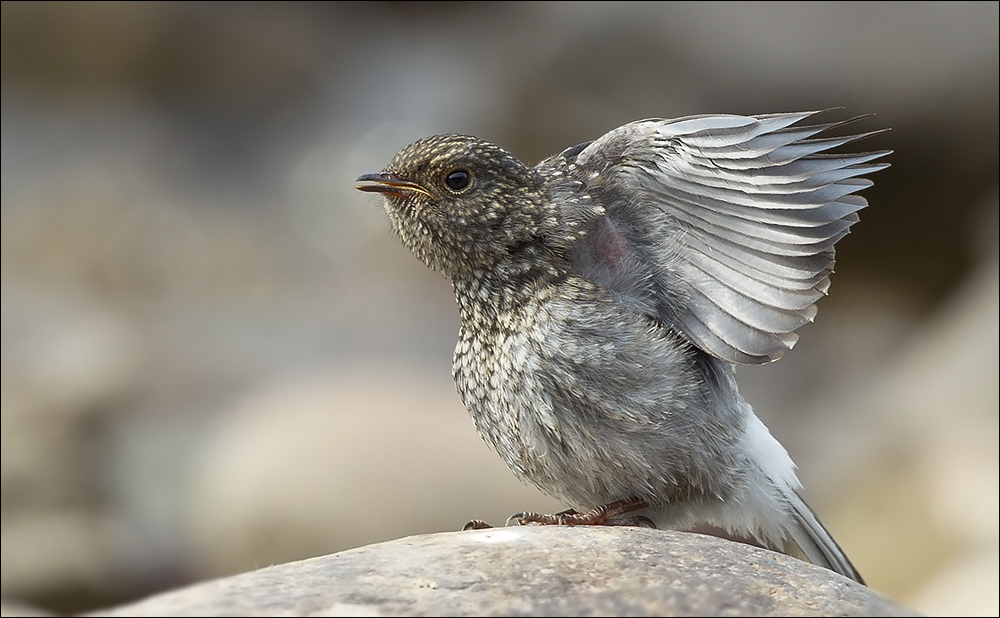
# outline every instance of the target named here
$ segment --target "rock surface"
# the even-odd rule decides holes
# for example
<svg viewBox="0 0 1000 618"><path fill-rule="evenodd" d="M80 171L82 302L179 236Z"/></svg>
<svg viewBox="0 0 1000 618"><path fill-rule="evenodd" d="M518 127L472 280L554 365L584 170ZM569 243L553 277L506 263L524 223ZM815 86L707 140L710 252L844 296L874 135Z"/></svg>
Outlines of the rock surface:
<svg viewBox="0 0 1000 618"><path fill-rule="evenodd" d="M594 528L519 527L416 536L354 549L326 556L271 567L162 594L137 603L88 614L92 616L174 616L485 615L654 615L799 616L816 615L901 616L914 614L866 588L829 571L774 552L703 535L633 528Z"/></svg>

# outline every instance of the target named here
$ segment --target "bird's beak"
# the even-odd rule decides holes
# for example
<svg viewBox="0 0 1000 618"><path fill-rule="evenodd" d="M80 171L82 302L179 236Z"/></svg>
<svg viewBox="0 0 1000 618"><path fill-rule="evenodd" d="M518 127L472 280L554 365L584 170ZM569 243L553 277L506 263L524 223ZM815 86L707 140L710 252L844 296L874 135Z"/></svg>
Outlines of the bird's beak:
<svg viewBox="0 0 1000 618"><path fill-rule="evenodd" d="M390 194L402 197L412 192L421 193L429 197L434 198L431 194L419 184L397 178L387 172L382 172L362 175L356 181L356 189L366 192L374 192L386 194Z"/></svg>

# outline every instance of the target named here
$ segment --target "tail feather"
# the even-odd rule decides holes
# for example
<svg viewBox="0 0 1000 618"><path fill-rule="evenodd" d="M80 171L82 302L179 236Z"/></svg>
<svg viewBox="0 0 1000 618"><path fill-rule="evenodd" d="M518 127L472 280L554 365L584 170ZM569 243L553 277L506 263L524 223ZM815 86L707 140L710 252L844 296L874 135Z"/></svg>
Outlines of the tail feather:
<svg viewBox="0 0 1000 618"><path fill-rule="evenodd" d="M863 579L846 555L809 507L796 492L791 492L787 497L795 519L795 524L788 531L794 541L812 563L832 570L861 584L865 584Z"/></svg>

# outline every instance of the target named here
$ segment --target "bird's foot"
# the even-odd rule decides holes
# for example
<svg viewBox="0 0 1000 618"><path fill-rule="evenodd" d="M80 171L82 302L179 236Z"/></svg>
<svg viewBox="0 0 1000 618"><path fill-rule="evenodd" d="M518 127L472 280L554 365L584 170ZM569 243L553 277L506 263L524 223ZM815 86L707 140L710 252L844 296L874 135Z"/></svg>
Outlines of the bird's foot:
<svg viewBox="0 0 1000 618"><path fill-rule="evenodd" d="M492 525L482 520L475 519L466 523L463 527L462 531L474 530L489 529L494 527Z"/></svg>
<svg viewBox="0 0 1000 618"><path fill-rule="evenodd" d="M528 525L532 524L541 525L618 525L650 527L655 528L653 522L646 517L642 516L615 519L622 515L648 507L647 503L643 500L638 498L631 498L606 504L584 513L580 513L572 509L554 514L543 514L528 512L517 513L508 518L507 525Z"/></svg>
<svg viewBox="0 0 1000 618"><path fill-rule="evenodd" d="M639 515L641 516L634 516L618 518L605 522L604 525L613 526L618 526L641 527L651 529L657 529L656 524L648 517Z"/></svg>

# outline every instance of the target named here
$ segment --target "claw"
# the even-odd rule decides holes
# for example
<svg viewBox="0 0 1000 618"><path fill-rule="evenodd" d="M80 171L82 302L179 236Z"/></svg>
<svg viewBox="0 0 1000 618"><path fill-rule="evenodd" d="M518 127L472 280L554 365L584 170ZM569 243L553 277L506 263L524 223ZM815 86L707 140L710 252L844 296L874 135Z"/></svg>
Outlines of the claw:
<svg viewBox="0 0 1000 618"><path fill-rule="evenodd" d="M632 498L603 505L585 513L579 513L572 509L553 514L541 514L530 512L515 513L508 518L506 525L511 526L513 521L520 525L536 524L541 525L630 525L655 527L652 521L645 517L635 517L623 519L614 519L621 515L646 508L650 506L643 500L638 498Z"/></svg>
<svg viewBox="0 0 1000 618"><path fill-rule="evenodd" d="M526 522L524 520L536 514L528 512L520 512L512 515L505 521L505 526L518 525L526 525Z"/></svg>
<svg viewBox="0 0 1000 618"><path fill-rule="evenodd" d="M494 527L492 525L482 520L475 519L466 523L463 527L462 531L474 530L489 529Z"/></svg>
<svg viewBox="0 0 1000 618"><path fill-rule="evenodd" d="M633 519L635 519L637 527L643 527L651 529L657 529L657 527L653 520L648 517L644 516L637 516Z"/></svg>
<svg viewBox="0 0 1000 618"><path fill-rule="evenodd" d="M615 526L642 527L652 529L657 529L657 527L651 519L645 516L633 516L623 518L611 519L605 522L604 525Z"/></svg>

